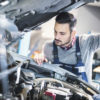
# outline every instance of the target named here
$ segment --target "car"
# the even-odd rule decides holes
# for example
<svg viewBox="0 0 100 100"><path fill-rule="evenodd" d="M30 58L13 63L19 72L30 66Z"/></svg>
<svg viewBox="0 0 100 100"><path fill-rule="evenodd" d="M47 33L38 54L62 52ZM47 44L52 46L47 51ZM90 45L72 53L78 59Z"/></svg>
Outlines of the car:
<svg viewBox="0 0 100 100"><path fill-rule="evenodd" d="M91 85L85 82L78 77L72 73L68 71L63 69L61 64L49 64L45 63L41 65L41 66L37 64L28 56L29 57L22 56L10 50L9 49L9 48L22 38L25 32L30 32L28 31L34 30L40 25L44 23L61 12L68 11L79 7L84 5L88 3L99 2L99 0L0 0L0 14L1 18L0 31L0 43L1 41L0 48L0 100L52 100L93 100L93 96L97 94L100 94L100 91L99 91ZM13 34L6 28L8 27L1 26L4 24L2 20L4 19L8 19L7 20L10 24L12 29L12 26L14 30ZM21 32L23 34L18 34Z"/></svg>

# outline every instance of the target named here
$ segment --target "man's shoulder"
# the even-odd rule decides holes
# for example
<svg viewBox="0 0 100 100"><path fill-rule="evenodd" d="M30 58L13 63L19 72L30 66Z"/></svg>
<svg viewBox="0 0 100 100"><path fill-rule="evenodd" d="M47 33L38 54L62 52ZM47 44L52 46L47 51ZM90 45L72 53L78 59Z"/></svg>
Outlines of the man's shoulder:
<svg viewBox="0 0 100 100"><path fill-rule="evenodd" d="M80 35L76 35L81 39L87 39L95 37L99 35L100 35L100 34L78 34Z"/></svg>
<svg viewBox="0 0 100 100"><path fill-rule="evenodd" d="M80 48L86 50L86 48L89 49L91 47L93 40L95 37L93 34L82 34L77 36L79 36L79 44Z"/></svg>
<svg viewBox="0 0 100 100"><path fill-rule="evenodd" d="M78 34L77 36L80 38L86 38L92 35L86 34Z"/></svg>
<svg viewBox="0 0 100 100"><path fill-rule="evenodd" d="M86 34L80 34L79 36L78 34L79 40L80 42L87 41L89 41L93 36L94 35Z"/></svg>

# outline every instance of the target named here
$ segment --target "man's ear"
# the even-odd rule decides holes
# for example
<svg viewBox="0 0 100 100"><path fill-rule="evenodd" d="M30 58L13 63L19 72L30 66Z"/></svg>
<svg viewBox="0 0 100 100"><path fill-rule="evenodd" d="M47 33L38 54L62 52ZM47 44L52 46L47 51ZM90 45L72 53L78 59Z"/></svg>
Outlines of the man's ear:
<svg viewBox="0 0 100 100"><path fill-rule="evenodd" d="M76 30L73 30L72 33L72 37L75 37L76 33Z"/></svg>

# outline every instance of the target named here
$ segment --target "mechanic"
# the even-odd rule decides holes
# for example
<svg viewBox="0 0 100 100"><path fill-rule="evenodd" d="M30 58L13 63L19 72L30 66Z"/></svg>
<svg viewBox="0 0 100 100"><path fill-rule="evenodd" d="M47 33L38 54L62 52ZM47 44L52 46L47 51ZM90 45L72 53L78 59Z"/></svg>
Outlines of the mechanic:
<svg viewBox="0 0 100 100"><path fill-rule="evenodd" d="M50 61L54 64L62 64L64 69L66 69L77 75L87 82L91 83L92 73L92 60L94 51L100 47L100 35L98 34L92 34L78 35L76 34L76 30L75 28L77 20L74 16L73 14L66 12L62 12L61 14L60 12L56 18L56 20L54 28L54 41L52 43L48 43L45 45L43 50L42 53L38 54L39 53L35 53L34 60L39 64L43 64L41 63Z"/></svg>

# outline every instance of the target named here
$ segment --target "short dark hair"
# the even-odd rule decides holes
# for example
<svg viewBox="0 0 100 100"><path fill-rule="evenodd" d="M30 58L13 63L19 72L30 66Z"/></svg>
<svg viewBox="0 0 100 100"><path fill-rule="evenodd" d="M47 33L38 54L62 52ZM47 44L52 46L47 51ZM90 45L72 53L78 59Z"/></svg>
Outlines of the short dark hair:
<svg viewBox="0 0 100 100"><path fill-rule="evenodd" d="M56 18L56 22L61 24L68 23L70 26L70 31L72 31L76 24L77 20L73 15L73 14L66 12L62 12L58 14Z"/></svg>

